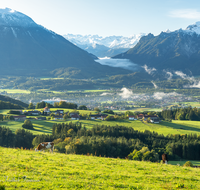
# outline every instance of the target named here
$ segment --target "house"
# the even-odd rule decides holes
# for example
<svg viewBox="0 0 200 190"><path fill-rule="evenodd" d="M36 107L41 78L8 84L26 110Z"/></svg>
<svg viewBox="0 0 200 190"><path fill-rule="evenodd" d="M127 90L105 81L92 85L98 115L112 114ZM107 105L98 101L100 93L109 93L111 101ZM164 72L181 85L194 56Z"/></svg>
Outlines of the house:
<svg viewBox="0 0 200 190"><path fill-rule="evenodd" d="M41 112L36 110L32 111L28 111L27 114L30 115L41 115Z"/></svg>
<svg viewBox="0 0 200 190"><path fill-rule="evenodd" d="M75 112L71 112L69 113L70 117L73 115L79 115Z"/></svg>
<svg viewBox="0 0 200 190"><path fill-rule="evenodd" d="M137 117L137 119L142 119L144 116L144 114L138 114Z"/></svg>
<svg viewBox="0 0 200 190"><path fill-rule="evenodd" d="M55 113L56 114L62 115L64 112L64 110L56 110Z"/></svg>
<svg viewBox="0 0 200 190"><path fill-rule="evenodd" d="M71 115L71 120L80 120L80 116L77 114L73 114L75 115Z"/></svg>
<svg viewBox="0 0 200 190"><path fill-rule="evenodd" d="M50 112L50 108L46 107L44 109L44 113L49 114Z"/></svg>
<svg viewBox="0 0 200 190"><path fill-rule="evenodd" d="M151 121L150 119L151 123L159 124L158 123L160 122L159 119L151 119Z"/></svg>
<svg viewBox="0 0 200 190"><path fill-rule="evenodd" d="M37 117L34 119L39 120L46 120L46 117Z"/></svg>
<svg viewBox="0 0 200 190"><path fill-rule="evenodd" d="M97 119L101 119L101 116L103 115L97 114L95 115L90 115L90 116L92 120Z"/></svg>
<svg viewBox="0 0 200 190"><path fill-rule="evenodd" d="M101 120L105 120L107 116L108 115L102 115L101 118Z"/></svg>
<svg viewBox="0 0 200 190"><path fill-rule="evenodd" d="M149 120L159 119L157 115L144 115L143 119L144 119L145 122L149 117L151 119Z"/></svg>
<svg viewBox="0 0 200 190"><path fill-rule="evenodd" d="M129 116L129 120L137 120L135 116Z"/></svg>
<svg viewBox="0 0 200 190"><path fill-rule="evenodd" d="M22 121L26 120L26 116L24 115L20 115L16 116L13 116L14 120L17 121Z"/></svg>
<svg viewBox="0 0 200 190"><path fill-rule="evenodd" d="M55 115L54 118L56 120L62 120L63 118L62 114L61 116L59 115Z"/></svg>

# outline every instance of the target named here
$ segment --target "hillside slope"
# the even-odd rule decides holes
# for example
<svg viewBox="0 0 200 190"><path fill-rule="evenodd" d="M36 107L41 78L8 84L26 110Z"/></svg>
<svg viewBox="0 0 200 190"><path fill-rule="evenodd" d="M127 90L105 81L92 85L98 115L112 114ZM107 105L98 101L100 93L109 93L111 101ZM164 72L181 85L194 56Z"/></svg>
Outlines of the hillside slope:
<svg viewBox="0 0 200 190"><path fill-rule="evenodd" d="M158 163L131 161L123 159L118 159L78 155L70 155L54 153L53 154L36 152L27 150L4 148L0 147L0 162L1 174L0 178L1 184L5 185L6 189L63 189L122 189L155 189L153 190L182 188L191 189L200 189L199 179L200 181L199 169L193 168L184 168L179 166L165 165Z"/></svg>
<svg viewBox="0 0 200 190"><path fill-rule="evenodd" d="M27 106L29 105L19 100L14 99L7 96L1 95L0 96L0 100L5 102L9 102L13 104L16 104L25 108L29 107Z"/></svg>
<svg viewBox="0 0 200 190"><path fill-rule="evenodd" d="M136 46L125 53L117 55L113 58L119 58L123 59L126 58L142 66L146 65L150 67L154 67L159 70L166 70L173 71L180 70L189 73L190 71L195 75L199 75L200 70L199 66L200 62L200 36L198 32L197 32L200 27L200 22L190 26L185 30L181 29L173 32L162 32L159 36L155 36L151 34L142 37L139 42Z"/></svg>

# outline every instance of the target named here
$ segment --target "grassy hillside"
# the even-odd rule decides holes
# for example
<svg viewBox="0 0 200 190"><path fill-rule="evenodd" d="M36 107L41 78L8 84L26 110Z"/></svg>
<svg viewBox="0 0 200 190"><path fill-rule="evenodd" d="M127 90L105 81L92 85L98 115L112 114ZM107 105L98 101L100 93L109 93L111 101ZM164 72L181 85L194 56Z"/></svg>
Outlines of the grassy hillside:
<svg viewBox="0 0 200 190"><path fill-rule="evenodd" d="M69 120L65 121L63 120L47 121L49 120L42 121L32 120L33 125L35 129L36 130L29 130L34 134L41 134L45 133L47 134L51 134L52 130L53 124L58 123L72 122L74 123L78 122L82 124L82 126L87 128L91 128L95 125L101 125L114 126L118 125L119 126L132 127L136 130L143 131L147 130L156 132L159 134L167 135L170 134L195 134L200 135L200 121L184 121L174 120L171 122L166 122L164 121L159 124L145 123L140 122L142 121L131 121L127 120L117 121L112 121L92 120L79 120L81 121L67 119ZM17 129L22 127L23 122L21 121L0 121L0 125L3 126L9 127L13 132Z"/></svg>
<svg viewBox="0 0 200 190"><path fill-rule="evenodd" d="M183 188L188 189L200 189L199 179L200 181L199 168L186 168L174 165L165 165L158 163L131 161L120 159L105 158L101 157L78 155L69 155L54 153L53 154L36 152L27 150L4 148L0 147L0 165L1 171L0 180L0 184L5 185L6 189L86 189L146 189L150 190L170 189L179 189Z"/></svg>

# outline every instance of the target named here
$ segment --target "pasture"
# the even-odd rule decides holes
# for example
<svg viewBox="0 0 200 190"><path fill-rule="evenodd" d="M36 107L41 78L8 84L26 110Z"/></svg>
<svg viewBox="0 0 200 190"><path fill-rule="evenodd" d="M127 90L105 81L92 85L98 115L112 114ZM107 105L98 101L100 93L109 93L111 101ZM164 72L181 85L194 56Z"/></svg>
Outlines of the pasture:
<svg viewBox="0 0 200 190"><path fill-rule="evenodd" d="M175 165L155 163L140 161L131 161L123 159L118 159L80 155L70 155L55 153L51 154L47 152L46 153L27 150L4 148L0 147L0 166L1 170L0 181L0 185L5 185L5 189L18 189L22 190L29 189L46 189L50 190L57 189L108 189L132 189L150 190L173 189L200 189L199 179L200 181L199 168L187 168Z"/></svg>
<svg viewBox="0 0 200 190"><path fill-rule="evenodd" d="M162 121L161 123L157 124L148 123L144 123L138 120L134 121L129 121L128 119L119 121L113 121L91 120L79 120L81 121L68 119L68 120L37 120L31 120L35 130L30 130L33 134L37 135L38 134L51 134L53 124L58 123L67 123L65 122L81 123L82 127L91 128L95 125L99 125L116 126L116 125L120 126L131 127L135 129L133 130L143 131L148 130L152 132L154 131L160 134L166 135L171 134L195 134L200 135L200 121L185 121L173 120L172 122L168 122ZM14 132L19 128L22 128L23 121L0 121L0 125L8 127Z"/></svg>

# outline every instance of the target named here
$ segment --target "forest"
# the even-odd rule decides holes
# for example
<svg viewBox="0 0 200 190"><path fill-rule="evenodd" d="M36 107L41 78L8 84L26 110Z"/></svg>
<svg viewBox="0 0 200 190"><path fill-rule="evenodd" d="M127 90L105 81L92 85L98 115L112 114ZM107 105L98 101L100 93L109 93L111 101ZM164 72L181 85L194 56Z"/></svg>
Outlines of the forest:
<svg viewBox="0 0 200 190"><path fill-rule="evenodd" d="M163 110L163 111L159 113L160 112L156 113L159 115L160 119L169 120L187 120L200 121L200 109L195 107L196 108L188 107L186 108L173 109L167 110Z"/></svg>

